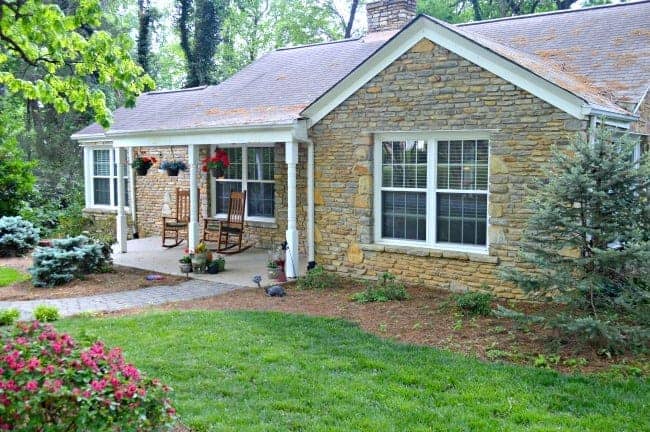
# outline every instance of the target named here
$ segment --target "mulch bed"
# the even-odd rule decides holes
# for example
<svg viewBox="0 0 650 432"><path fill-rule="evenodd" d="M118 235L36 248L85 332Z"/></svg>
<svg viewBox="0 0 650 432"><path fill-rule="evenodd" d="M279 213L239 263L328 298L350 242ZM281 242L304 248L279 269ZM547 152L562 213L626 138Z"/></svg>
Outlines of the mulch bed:
<svg viewBox="0 0 650 432"><path fill-rule="evenodd" d="M36 300L66 298L127 291L153 286L166 285L175 285L187 279L182 277L163 275L163 280L153 281L147 281L146 276L153 273L149 271L118 266L113 266L113 272L87 275L83 280L74 280L67 284L61 286L49 288L38 288L33 286L30 281L26 281L0 288L0 301ZM12 267L25 272L31 264L31 257L23 257L19 258L6 258L0 259L0 266Z"/></svg>
<svg viewBox="0 0 650 432"><path fill-rule="evenodd" d="M444 291L413 287L407 289L411 297L408 301L360 304L350 300L351 295L362 289L352 284L342 289L301 291L290 285L285 286L289 295L283 298L267 297L261 289L238 290L212 298L172 303L155 307L154 310L182 310L191 309L214 310L249 310L274 311L340 318L356 323L365 330L381 337L403 342L441 348L491 361L502 361L532 365L541 353L548 359L546 366L564 372L578 371L585 372L601 372L619 363L647 364L647 357L618 356L611 359L600 355L594 350L571 341L560 341L550 331L539 326L526 327L511 320L493 317L469 317L458 311L454 306L452 294ZM515 305L515 309L533 312L549 305L519 302ZM144 309L133 309L110 314L115 315L138 313ZM554 354L560 356L556 362L549 356ZM584 362L580 358L586 359L586 364L572 364Z"/></svg>

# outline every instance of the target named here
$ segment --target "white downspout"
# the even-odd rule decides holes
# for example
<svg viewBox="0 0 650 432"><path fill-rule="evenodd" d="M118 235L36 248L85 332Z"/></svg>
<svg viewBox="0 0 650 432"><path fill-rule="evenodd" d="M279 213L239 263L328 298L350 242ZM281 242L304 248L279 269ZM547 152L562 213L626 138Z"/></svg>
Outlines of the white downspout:
<svg viewBox="0 0 650 432"><path fill-rule="evenodd" d="M588 135L588 140L590 147L594 148L596 138L597 130L597 117L593 114L590 118L589 128Z"/></svg>
<svg viewBox="0 0 650 432"><path fill-rule="evenodd" d="M308 140L307 143L308 147L307 152L307 230L308 270L315 266L315 245L314 241L315 237L315 226L314 183L314 144L312 140Z"/></svg>

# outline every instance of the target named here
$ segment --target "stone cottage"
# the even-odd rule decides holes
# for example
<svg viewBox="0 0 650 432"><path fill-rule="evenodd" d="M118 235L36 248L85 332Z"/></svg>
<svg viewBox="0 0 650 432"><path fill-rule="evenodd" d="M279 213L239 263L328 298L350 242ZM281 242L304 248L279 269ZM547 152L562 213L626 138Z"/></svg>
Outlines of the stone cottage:
<svg viewBox="0 0 650 432"><path fill-rule="evenodd" d="M298 251L308 254L308 260L345 274L367 277L389 270L406 282L441 287L490 285L499 296L512 297L519 294L496 279L499 266L513 265L528 212L524 204L526 185L543 174L552 144L564 144L576 134L591 137L599 122L639 135L638 157L650 133L648 91L650 79L650 2L646 1L506 18L454 26L425 15L415 16L415 0L382 0L367 4L368 33L362 37L333 42L280 49L266 54L220 85L142 94L133 109L118 109L109 131L94 124L72 135L85 149L86 212L98 218L116 217L120 249L126 253L126 236L135 231L141 236L160 236L162 214L174 208L175 188L189 188L192 211L189 233L189 247L197 245L203 218L224 218L230 190L247 190L247 241L259 247L271 247L287 240L289 258L296 262ZM138 154L186 160L190 169L174 178L154 169L146 176L135 176L127 162ZM226 150L232 163L222 179L201 171L200 159L218 148Z"/></svg>

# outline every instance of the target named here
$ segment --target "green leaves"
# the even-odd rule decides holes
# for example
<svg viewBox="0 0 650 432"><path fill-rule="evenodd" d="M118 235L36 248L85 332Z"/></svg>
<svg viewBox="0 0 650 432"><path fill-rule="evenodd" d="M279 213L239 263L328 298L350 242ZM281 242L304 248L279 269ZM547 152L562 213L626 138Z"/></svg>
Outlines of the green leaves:
<svg viewBox="0 0 650 432"><path fill-rule="evenodd" d="M59 114L72 110L83 112L90 109L99 123L106 128L110 125L111 113L103 93L92 86L92 82L111 87L122 94L131 105L139 93L154 88L154 83L130 57L132 43L127 36L113 37L106 32L96 30L101 24L101 8L98 0L80 0L73 14L66 16L56 4L45 4L38 0L27 0L20 2L9 0L0 0L0 85L4 85L9 92L29 100L37 100L54 107ZM18 75L15 71L22 69L29 72Z"/></svg>

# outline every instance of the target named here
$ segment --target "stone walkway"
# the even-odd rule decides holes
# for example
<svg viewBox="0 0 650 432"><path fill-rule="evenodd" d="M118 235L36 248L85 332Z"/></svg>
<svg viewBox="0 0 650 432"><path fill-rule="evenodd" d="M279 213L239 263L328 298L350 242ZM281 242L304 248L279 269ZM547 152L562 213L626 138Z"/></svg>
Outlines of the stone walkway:
<svg viewBox="0 0 650 432"><path fill-rule="evenodd" d="M21 319L32 319L34 309L39 305L48 305L57 307L62 316L69 316L85 312L94 312L113 311L137 307L162 304L170 302L203 298L222 294L242 287L238 285L204 281L200 280L191 280L172 286L158 286L120 292L81 297L44 300L14 301L0 301L0 310L14 308L20 311Z"/></svg>

